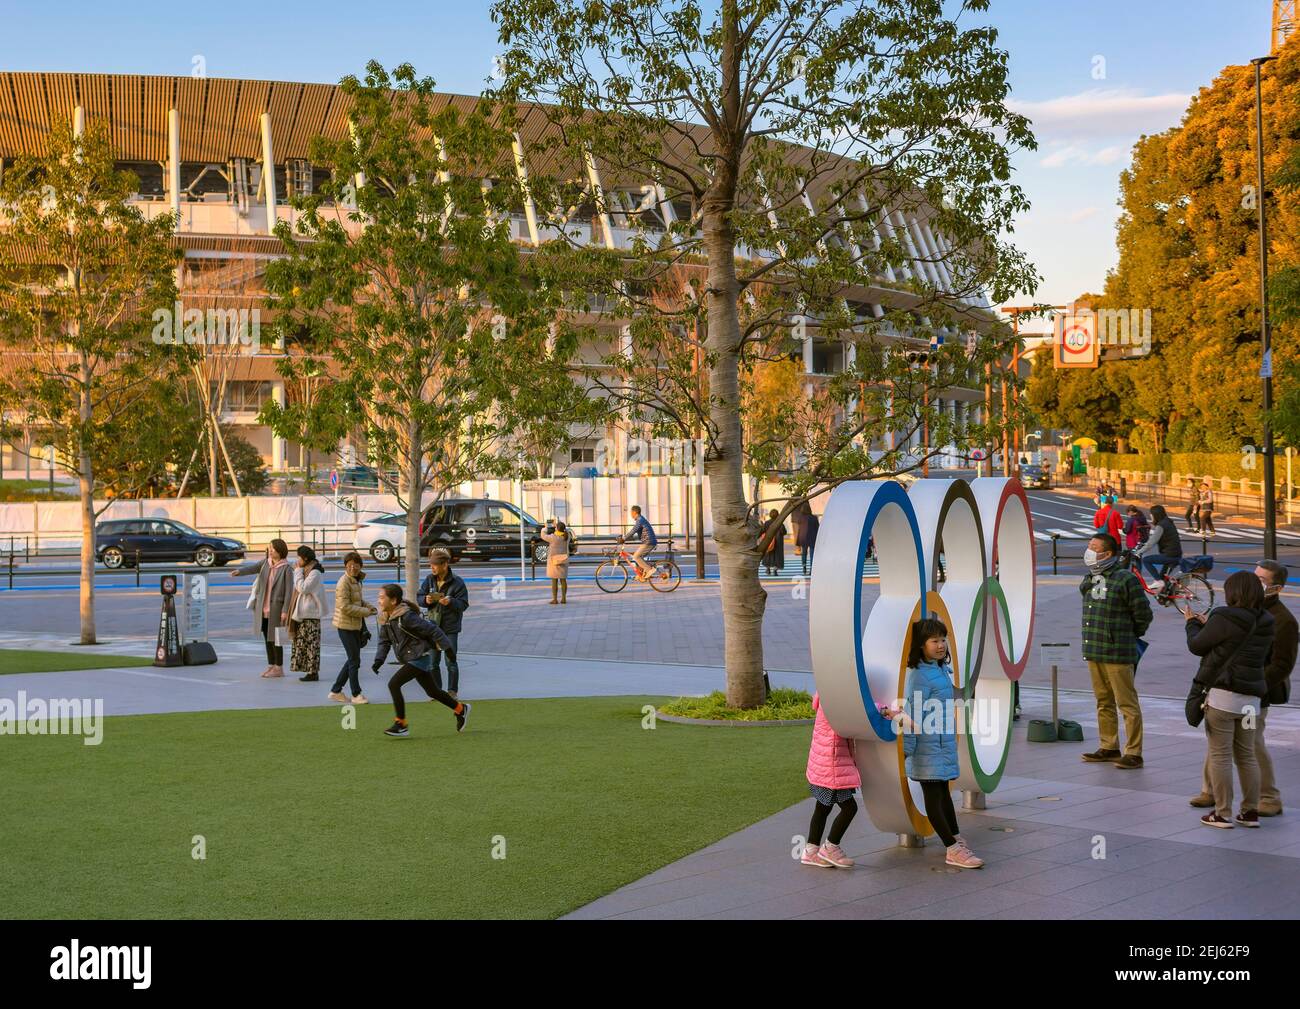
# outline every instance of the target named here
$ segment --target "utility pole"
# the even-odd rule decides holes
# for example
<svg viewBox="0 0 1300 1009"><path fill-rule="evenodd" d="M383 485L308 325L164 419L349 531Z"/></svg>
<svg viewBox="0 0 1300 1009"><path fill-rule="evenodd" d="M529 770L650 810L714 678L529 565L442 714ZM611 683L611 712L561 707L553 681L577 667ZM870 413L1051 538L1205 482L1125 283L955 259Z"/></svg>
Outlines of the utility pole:
<svg viewBox="0 0 1300 1009"><path fill-rule="evenodd" d="M1277 543L1273 430L1269 415L1272 408L1272 371L1271 344L1268 311L1268 247L1266 213L1266 195L1264 175L1264 138L1262 122L1261 66L1276 57L1267 56L1254 59L1256 156L1258 225L1260 276L1261 343L1262 351L1261 374L1263 385L1263 448L1264 462L1263 485L1264 515L1264 551L1266 559L1277 560Z"/></svg>
<svg viewBox="0 0 1300 1009"><path fill-rule="evenodd" d="M704 538L703 467L700 455L703 436L700 414L703 410L702 373L702 352L699 334L698 318L692 324L692 333L694 341L693 361L693 372L697 409L694 431L695 445L692 453L696 470L694 496L695 524L695 579L700 582L706 579Z"/></svg>

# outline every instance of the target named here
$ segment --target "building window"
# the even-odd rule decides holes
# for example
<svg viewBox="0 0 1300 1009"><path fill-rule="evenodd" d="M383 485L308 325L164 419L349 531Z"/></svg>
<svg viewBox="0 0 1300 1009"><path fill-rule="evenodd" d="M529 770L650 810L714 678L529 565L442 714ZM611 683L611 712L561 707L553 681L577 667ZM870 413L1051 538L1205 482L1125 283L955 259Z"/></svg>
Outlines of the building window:
<svg viewBox="0 0 1300 1009"><path fill-rule="evenodd" d="M593 463L595 460L595 449L588 447L583 448L577 447L570 448L571 463Z"/></svg>

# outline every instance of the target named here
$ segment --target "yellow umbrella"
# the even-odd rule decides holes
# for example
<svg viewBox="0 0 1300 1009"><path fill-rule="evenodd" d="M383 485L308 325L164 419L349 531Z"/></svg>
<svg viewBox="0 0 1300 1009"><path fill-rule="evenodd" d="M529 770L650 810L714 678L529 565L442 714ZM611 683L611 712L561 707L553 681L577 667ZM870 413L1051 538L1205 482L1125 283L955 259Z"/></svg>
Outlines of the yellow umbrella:
<svg viewBox="0 0 1300 1009"><path fill-rule="evenodd" d="M1098 443L1096 440L1086 437L1080 437L1073 440L1072 445L1083 447L1096 447Z"/></svg>

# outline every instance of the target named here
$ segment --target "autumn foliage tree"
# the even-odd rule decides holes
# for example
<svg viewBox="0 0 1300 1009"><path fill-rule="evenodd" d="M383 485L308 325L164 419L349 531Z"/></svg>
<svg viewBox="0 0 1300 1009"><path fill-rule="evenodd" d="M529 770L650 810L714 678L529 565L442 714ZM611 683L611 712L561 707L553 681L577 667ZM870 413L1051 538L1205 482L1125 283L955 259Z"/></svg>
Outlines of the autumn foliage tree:
<svg viewBox="0 0 1300 1009"><path fill-rule="evenodd" d="M1069 415L1075 433L1091 435L1108 448L1122 438L1139 448L1156 451L1234 451L1259 439L1262 415L1257 199L1266 201L1273 272L1273 349L1279 403L1291 402L1300 373L1288 365L1300 350L1300 311L1285 311L1300 259L1300 154L1300 39L1292 39L1263 70L1262 89L1266 193L1257 193L1254 70L1249 66L1229 66L1194 98L1179 126L1137 141L1130 166L1120 175L1119 265L1109 274L1098 308L1151 309L1153 350L1148 358L1114 362L1066 376L1037 368L1029 393L1032 401Z"/></svg>

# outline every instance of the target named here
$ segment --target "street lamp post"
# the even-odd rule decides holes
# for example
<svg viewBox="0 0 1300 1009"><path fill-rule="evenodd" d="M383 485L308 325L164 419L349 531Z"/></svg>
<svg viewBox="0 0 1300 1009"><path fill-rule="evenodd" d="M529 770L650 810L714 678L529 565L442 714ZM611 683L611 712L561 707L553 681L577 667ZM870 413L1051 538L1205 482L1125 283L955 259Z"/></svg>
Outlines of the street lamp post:
<svg viewBox="0 0 1300 1009"><path fill-rule="evenodd" d="M1266 558L1275 560L1277 556L1277 539L1274 470L1274 450L1272 426L1269 414L1272 408L1272 371L1271 346L1268 311L1268 249L1265 198L1261 81L1261 69L1263 64L1272 60L1272 55L1251 60L1254 67L1257 194L1260 276L1262 367L1261 372L1263 387L1263 447L1264 465L1263 482L1264 516L1264 552Z"/></svg>

